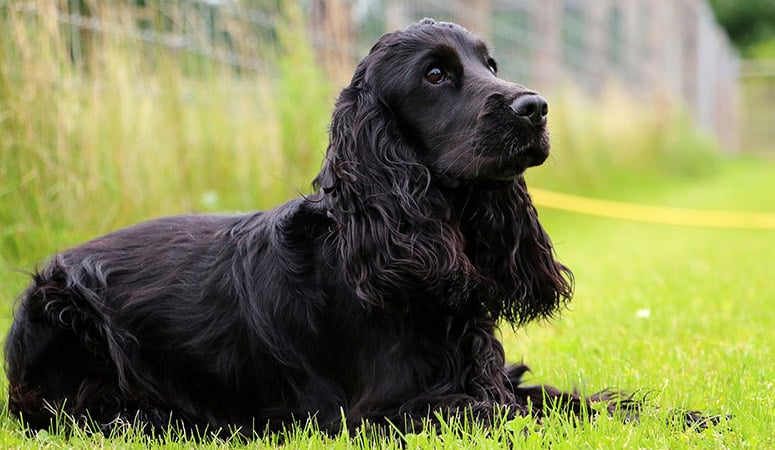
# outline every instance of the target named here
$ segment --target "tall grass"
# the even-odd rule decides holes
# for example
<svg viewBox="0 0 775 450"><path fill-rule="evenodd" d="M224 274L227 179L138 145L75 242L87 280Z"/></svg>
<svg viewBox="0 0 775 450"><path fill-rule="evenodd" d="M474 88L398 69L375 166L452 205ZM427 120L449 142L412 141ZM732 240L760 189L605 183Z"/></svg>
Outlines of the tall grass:
<svg viewBox="0 0 775 450"><path fill-rule="evenodd" d="M91 18L109 25L110 32L93 33L85 41L90 47L72 61L73 28L57 20L63 13L57 2L37 1L32 8L7 6L0 10L0 125L2 164L0 168L0 252L7 261L36 260L61 245L155 215L195 211L238 210L267 207L307 189L324 152L327 120L332 96L324 77L313 68L310 46L291 31L283 31L282 51L277 51L275 42L264 44L274 53L255 54L269 61L279 60L278 65L261 72L250 72L181 52L169 47L126 38L125 31L134 29L131 10L120 4L100 8L100 1L93 5ZM297 13L278 17L279 28L303 30Z"/></svg>

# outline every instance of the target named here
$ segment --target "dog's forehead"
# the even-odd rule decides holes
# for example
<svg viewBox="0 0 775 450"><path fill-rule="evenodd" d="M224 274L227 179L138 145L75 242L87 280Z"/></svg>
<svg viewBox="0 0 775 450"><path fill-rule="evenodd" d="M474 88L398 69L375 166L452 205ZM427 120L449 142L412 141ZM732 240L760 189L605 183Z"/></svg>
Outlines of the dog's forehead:
<svg viewBox="0 0 775 450"><path fill-rule="evenodd" d="M411 25L403 30L402 34L406 36L410 36L427 45L436 45L444 43L449 44L456 44L460 48L466 48L471 49L479 53L487 53L488 50L486 45L480 38L463 27L457 24L449 22L440 22L426 18L419 22Z"/></svg>

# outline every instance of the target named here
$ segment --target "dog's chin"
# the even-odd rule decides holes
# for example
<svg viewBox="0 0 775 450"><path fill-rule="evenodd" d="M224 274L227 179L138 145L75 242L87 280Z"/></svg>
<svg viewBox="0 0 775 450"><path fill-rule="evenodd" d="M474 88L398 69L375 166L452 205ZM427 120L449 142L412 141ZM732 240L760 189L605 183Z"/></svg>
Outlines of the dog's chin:
<svg viewBox="0 0 775 450"><path fill-rule="evenodd" d="M490 184L494 186L509 185L516 179L523 175L528 168L540 165L549 157L549 144L541 141L507 151L499 150L490 154L477 156L475 161L458 158L451 159L452 164L432 167L435 180L442 185L453 187L474 184L478 185Z"/></svg>
<svg viewBox="0 0 775 450"><path fill-rule="evenodd" d="M494 163L488 168L481 173L481 178L489 179L495 181L510 181L522 176L528 168L538 166L544 163L549 155L549 145L531 145L517 150L513 154Z"/></svg>
<svg viewBox="0 0 775 450"><path fill-rule="evenodd" d="M525 161L525 168L538 166L544 163L548 157L550 152L550 146L543 144L538 144L540 145L531 146L519 152L517 156L521 156Z"/></svg>

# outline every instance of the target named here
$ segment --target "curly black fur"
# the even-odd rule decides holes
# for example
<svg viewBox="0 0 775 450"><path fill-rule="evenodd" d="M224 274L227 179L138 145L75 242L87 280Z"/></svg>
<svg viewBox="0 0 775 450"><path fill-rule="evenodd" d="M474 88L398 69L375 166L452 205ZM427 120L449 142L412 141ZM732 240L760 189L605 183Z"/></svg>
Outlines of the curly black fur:
<svg viewBox="0 0 775 450"><path fill-rule="evenodd" d="M507 369L495 331L501 320L516 326L555 314L572 295L571 271L555 260L551 241L539 222L522 176L525 168L542 163L550 152L544 117L532 121L512 106L516 100L536 93L496 77L496 65L482 41L457 25L426 20L382 37L357 67L351 84L342 91L334 110L326 159L314 183L317 192L267 211L244 215L192 215L161 218L108 234L55 256L23 294L6 345L6 368L9 381L9 408L34 428L48 427L57 410L104 425L121 418L159 428L171 421L212 429L235 426L247 432L273 430L312 416L325 429L338 430L343 417L351 424L370 422L414 425L438 411L454 414L466 410L485 420L501 407L523 414L547 392L562 398L563 393L519 386L524 366Z"/></svg>

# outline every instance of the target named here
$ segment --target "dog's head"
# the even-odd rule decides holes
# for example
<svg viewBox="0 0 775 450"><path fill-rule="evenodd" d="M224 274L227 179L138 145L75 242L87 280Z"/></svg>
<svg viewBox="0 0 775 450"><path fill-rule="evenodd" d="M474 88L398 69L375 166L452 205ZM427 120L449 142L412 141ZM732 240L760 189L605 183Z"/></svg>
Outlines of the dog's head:
<svg viewBox="0 0 775 450"><path fill-rule="evenodd" d="M340 94L333 115L326 161L315 182L328 206L328 212L337 224L336 250L345 266L346 279L365 303L382 304L421 297L456 305L474 299L484 304L491 316L517 323L552 314L570 295L570 272L554 260L551 242L541 226L522 177L526 168L543 163L550 149L546 126L548 108L545 99L524 87L498 78L496 64L482 41L458 25L426 19L403 30L383 35L358 65L351 82Z"/></svg>
<svg viewBox="0 0 775 450"><path fill-rule="evenodd" d="M373 92L399 125L402 136L416 148L420 158L436 176L459 181L514 179L527 168L543 163L549 152L549 141L546 129L548 106L544 98L523 86L499 79L497 65L484 42L458 25L426 19L403 30L384 35L360 63L351 84Z"/></svg>

